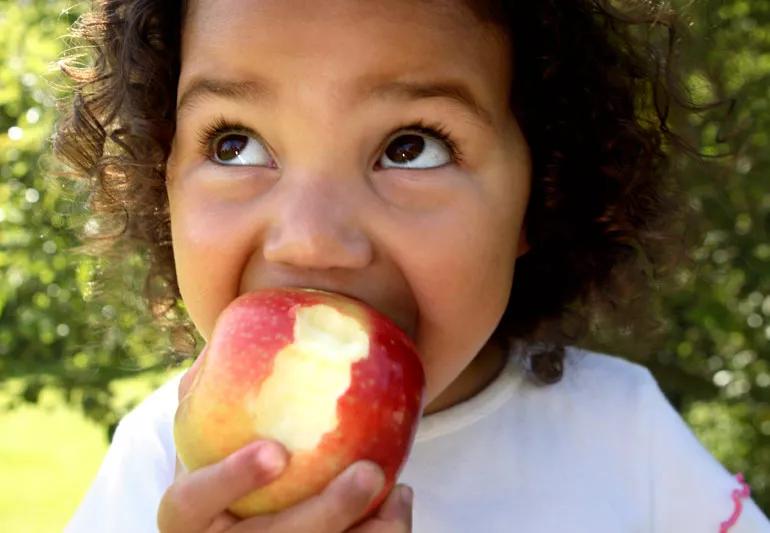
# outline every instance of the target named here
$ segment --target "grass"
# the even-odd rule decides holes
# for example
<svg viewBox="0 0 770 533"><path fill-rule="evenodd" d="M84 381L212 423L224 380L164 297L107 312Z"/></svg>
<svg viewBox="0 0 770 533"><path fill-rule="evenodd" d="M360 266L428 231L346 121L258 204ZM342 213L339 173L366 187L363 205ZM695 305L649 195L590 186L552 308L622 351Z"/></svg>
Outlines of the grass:
<svg viewBox="0 0 770 533"><path fill-rule="evenodd" d="M105 429L85 418L80 411L64 406L58 395L50 391L43 391L38 405L26 405L9 412L0 412L0 519L0 532L47 533L60 532L69 520L85 494L93 479L108 447ZM172 373L157 378L129 380L112 385L116 403L122 403L131 398L142 398ZM1 387L0 395L7 397L9 388Z"/></svg>
<svg viewBox="0 0 770 533"><path fill-rule="evenodd" d="M0 463L2 470L0 477L0 531L34 533L45 533L61 531L82 498L95 474L107 448L106 434L103 428L87 420L77 411L63 407L26 406L0 414Z"/></svg>

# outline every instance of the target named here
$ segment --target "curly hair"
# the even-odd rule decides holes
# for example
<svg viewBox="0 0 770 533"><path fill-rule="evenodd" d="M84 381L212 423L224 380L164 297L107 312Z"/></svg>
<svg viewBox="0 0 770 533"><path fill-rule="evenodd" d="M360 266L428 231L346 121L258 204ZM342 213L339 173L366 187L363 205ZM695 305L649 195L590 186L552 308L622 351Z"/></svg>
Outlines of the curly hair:
<svg viewBox="0 0 770 533"><path fill-rule="evenodd" d="M581 340L594 320L603 315L622 316L630 301L644 294L652 276L662 275L672 235L671 225L681 211L670 163L676 154L695 151L668 126L671 105L689 112L708 108L691 103L674 63L674 49L682 27L679 14L658 2L625 0L620 8L605 0L541 0L526 2L507 0L465 0L479 19L504 29L512 40L515 79L509 102L532 153L532 189L524 224L532 249L517 261L510 302L492 338L506 345L519 340L539 348L529 353L528 366L535 378L545 384L561 380L565 345ZM170 312L180 299L171 244L165 167L175 129L176 93L180 67L180 43L186 5L184 1L136 0L95 0L93 9L76 23L72 34L87 45L91 60L84 65L74 53L60 63L72 86L72 98L61 114L53 144L56 155L90 186L89 209L99 220L98 229L82 237L94 253L117 255L115 244L122 243L148 251L149 264L144 293L153 317L172 324L173 342L175 351L190 356L195 348L194 328L186 315Z"/></svg>

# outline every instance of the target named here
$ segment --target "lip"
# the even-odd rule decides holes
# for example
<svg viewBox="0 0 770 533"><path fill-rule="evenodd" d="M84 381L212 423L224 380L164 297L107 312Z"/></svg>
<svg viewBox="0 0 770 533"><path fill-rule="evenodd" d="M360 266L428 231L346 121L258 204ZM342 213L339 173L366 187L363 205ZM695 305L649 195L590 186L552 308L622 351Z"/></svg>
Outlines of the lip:
<svg viewBox="0 0 770 533"><path fill-rule="evenodd" d="M292 288L318 290L333 293L353 299L362 303L374 309L389 319L395 324L412 340L414 340L414 327L406 323L405 318L394 312L386 306L379 303L357 293L334 286L326 284L285 283L261 287L253 290L261 290L273 288Z"/></svg>

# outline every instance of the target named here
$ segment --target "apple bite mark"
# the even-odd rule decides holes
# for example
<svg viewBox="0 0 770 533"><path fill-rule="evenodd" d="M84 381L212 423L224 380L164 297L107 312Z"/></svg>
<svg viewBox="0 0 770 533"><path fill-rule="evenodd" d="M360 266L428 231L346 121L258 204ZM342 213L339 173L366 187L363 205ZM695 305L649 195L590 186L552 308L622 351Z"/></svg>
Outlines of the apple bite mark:
<svg viewBox="0 0 770 533"><path fill-rule="evenodd" d="M320 304L296 309L294 327L294 342L284 347L275 357L272 372L264 381L259 389L254 389L247 399L248 408L253 418L255 433L281 441L290 452L315 449L325 433L338 427L337 407L338 399L350 388L352 365L369 354L369 340L367 334L358 321L327 305Z"/></svg>

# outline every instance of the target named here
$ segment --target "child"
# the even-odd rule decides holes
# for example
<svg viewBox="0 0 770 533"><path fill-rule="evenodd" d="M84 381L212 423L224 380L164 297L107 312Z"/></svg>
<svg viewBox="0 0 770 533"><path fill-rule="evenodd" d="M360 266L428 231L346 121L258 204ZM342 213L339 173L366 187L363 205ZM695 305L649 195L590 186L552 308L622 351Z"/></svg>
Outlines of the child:
<svg viewBox="0 0 770 533"><path fill-rule="evenodd" d="M321 495L275 515L239 521L225 509L240 496L280 476L290 454L278 443L260 440L221 462L190 474L178 470L171 429L178 398L188 389L191 375L168 382L123 419L93 485L66 530L71 532L124 531L421 532L767 532L770 524L741 484L700 445L643 366L565 346L572 325L585 325L603 298L619 302L624 272L634 271L636 249L649 254L671 208L663 141L673 141L659 106L659 124L640 103L653 87L674 89L634 47L623 15L643 26L676 25L674 15L645 3L629 15L590 0L485 1L329 0L193 0L188 3L154 0L101 0L81 28L96 54L91 70L66 70L78 82L73 112L60 123L56 150L85 176L95 178L93 209L105 214L127 210L126 234L148 244L154 273L168 280L169 302L180 295L198 332L207 340L220 311L239 294L277 285L315 287L355 296L387 314L415 339L426 373L426 410L399 484L373 517L351 530L383 480L373 463L358 462L335 479Z"/></svg>

